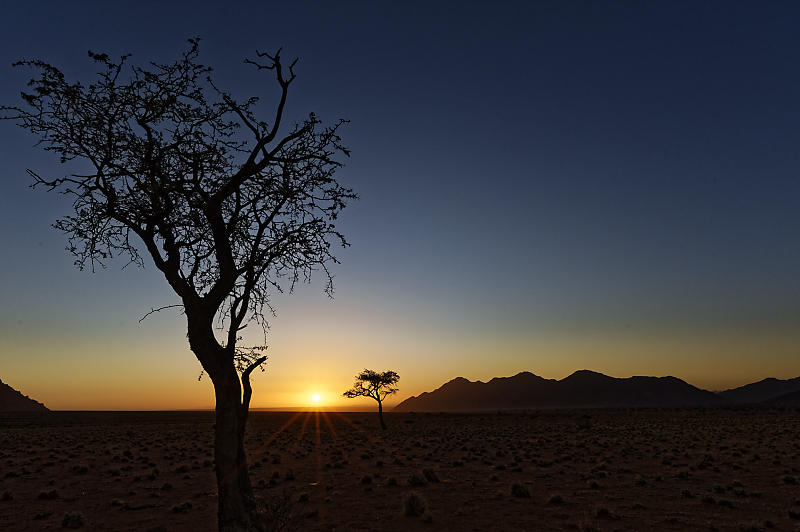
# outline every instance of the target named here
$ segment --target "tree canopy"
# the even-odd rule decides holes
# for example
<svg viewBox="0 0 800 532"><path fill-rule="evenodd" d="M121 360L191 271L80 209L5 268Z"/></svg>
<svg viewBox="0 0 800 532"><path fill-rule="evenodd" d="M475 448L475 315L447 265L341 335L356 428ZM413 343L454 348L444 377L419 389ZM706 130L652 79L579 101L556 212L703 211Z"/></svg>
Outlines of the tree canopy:
<svg viewBox="0 0 800 532"><path fill-rule="evenodd" d="M273 74L280 94L269 122L256 117L259 97L238 100L218 87L211 78L212 69L198 62L199 41L191 38L189 49L171 64L130 65L128 54L115 61L106 54L88 52L100 69L95 80L87 85L71 81L57 68L39 59L14 63L39 72L22 96L26 106L3 107L4 115L39 137L43 149L58 154L62 163L80 161L80 172L49 178L29 170L35 184L73 197L73 214L58 219L54 226L67 234L78 267L97 266L120 254L140 266L144 249L181 300L186 312L200 308L224 321L227 334L221 342L243 370L256 354L236 350L239 332L251 320L262 321L271 290L292 289L299 280L308 280L313 270L322 270L329 294L333 288L329 264L337 262L331 247L349 245L332 221L356 194L335 181L334 172L343 165L339 156L350 156L338 133L344 119L325 128L313 113L281 134L289 86L295 79L295 61L284 65L279 50L273 54L257 52L255 59L244 60L251 68Z"/></svg>
<svg viewBox="0 0 800 532"><path fill-rule="evenodd" d="M367 397L372 398L379 402L383 402L387 396L395 393L400 389L393 386L399 381L399 375L393 371L387 371L380 373L369 369L365 369L356 376L354 385L351 389L343 393L346 398Z"/></svg>

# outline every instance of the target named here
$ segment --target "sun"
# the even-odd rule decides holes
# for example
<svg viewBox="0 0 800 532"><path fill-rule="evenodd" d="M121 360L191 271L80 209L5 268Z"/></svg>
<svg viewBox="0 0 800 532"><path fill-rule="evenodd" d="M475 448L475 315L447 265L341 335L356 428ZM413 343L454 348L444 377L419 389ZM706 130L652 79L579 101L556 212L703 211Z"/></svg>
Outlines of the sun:
<svg viewBox="0 0 800 532"><path fill-rule="evenodd" d="M311 397L311 401L316 404L318 404L319 403L321 399L321 395L318 393L314 393Z"/></svg>

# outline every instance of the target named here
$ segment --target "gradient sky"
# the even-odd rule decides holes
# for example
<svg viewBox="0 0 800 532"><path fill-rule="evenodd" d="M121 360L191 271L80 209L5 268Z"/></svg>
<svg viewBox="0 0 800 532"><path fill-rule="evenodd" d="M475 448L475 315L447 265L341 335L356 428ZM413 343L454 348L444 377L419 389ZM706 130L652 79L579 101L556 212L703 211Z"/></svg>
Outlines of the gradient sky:
<svg viewBox="0 0 800 532"><path fill-rule="evenodd" d="M88 2L3 2L0 20L0 102L15 104L29 74L9 65L20 58L43 58L61 67L69 77L85 79L94 71L86 50L133 54L133 61L173 60L192 36L202 36L203 61L216 67L216 82L238 94L274 95L272 84L240 63L256 49L284 48L284 56L300 56L289 106L290 118L314 111L329 122L343 116L353 121L343 135L354 156L337 177L362 195L338 224L353 243L336 268L336 297L331 302L316 283L275 299L267 372L255 375L253 407L306 406L315 391L326 405L369 406L339 397L362 367L396 370L401 376L398 400L436 387L455 376L485 380L526 370L555 379L584 367L616 376L673 374L703 388L722 389L769 377L800 376L800 5L795 2L520 2L516 3L342 2ZM70 210L65 198L28 189L27 167L49 176L62 171L54 158L34 147L35 138L8 122L0 122L0 379L56 409L164 409L213 407L211 385L187 345L183 317L170 310L137 322L152 307L177 302L154 267L121 270L122 262L94 274L74 269L62 236L48 225Z"/></svg>

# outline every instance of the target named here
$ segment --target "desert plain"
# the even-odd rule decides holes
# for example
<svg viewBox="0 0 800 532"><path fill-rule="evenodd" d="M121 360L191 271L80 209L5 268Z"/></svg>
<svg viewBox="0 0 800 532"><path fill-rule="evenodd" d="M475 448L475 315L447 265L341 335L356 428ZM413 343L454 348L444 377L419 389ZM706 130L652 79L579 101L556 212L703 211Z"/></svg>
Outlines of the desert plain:
<svg viewBox="0 0 800 532"><path fill-rule="evenodd" d="M263 507L286 530L332 531L481 530L800 530L800 413L796 409L705 409L557 410L461 414L443 413L390 413L385 416L390 429L381 431L375 413L307 412L252 412L248 426L247 441L252 483ZM0 418L0 530L35 530L77 528L89 530L196 531L216 530L216 486L213 468L213 412L53 412L41 414L3 414Z"/></svg>

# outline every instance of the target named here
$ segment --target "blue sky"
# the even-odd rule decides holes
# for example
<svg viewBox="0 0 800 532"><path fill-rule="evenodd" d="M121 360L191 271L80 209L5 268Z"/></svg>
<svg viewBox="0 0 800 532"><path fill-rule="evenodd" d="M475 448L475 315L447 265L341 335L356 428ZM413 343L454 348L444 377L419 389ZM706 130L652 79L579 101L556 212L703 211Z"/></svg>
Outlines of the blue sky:
<svg viewBox="0 0 800 532"><path fill-rule="evenodd" d="M328 301L317 284L276 300L278 316L272 320L269 371L258 377L255 406L299 405L316 389L333 405L360 368L395 369L401 374L401 398L432 388L457 375L480 380L525 370L558 379L583 366L614 375L673 374L701 387L725 388L769 376L788 378L800 374L800 128L800 36L795 28L800 10L795 3L659 2L358 3L99 3L5 4L0 30L0 102L16 103L27 76L9 63L37 56L59 66L70 77L85 79L93 73L86 50L133 54L132 61L171 60L184 49L187 37L202 36L203 60L214 67L217 81L237 94L275 96L273 85L241 64L242 57L283 46L285 56L300 56L288 114L298 119L312 110L325 120L351 119L343 138L354 154L337 176L360 193L362 199L344 212L340 226L354 245L341 254L335 301ZM64 171L53 158L33 147L35 139L8 122L0 123L0 243L3 248L0 326L0 378L60 408L179 408L211 405L207 382L196 383L199 366L187 348L181 316L166 314L137 321L151 307L175 302L153 267L140 271L117 264L93 275L73 269L63 238L48 225L70 209L64 198L28 189L27 167L46 174Z"/></svg>

